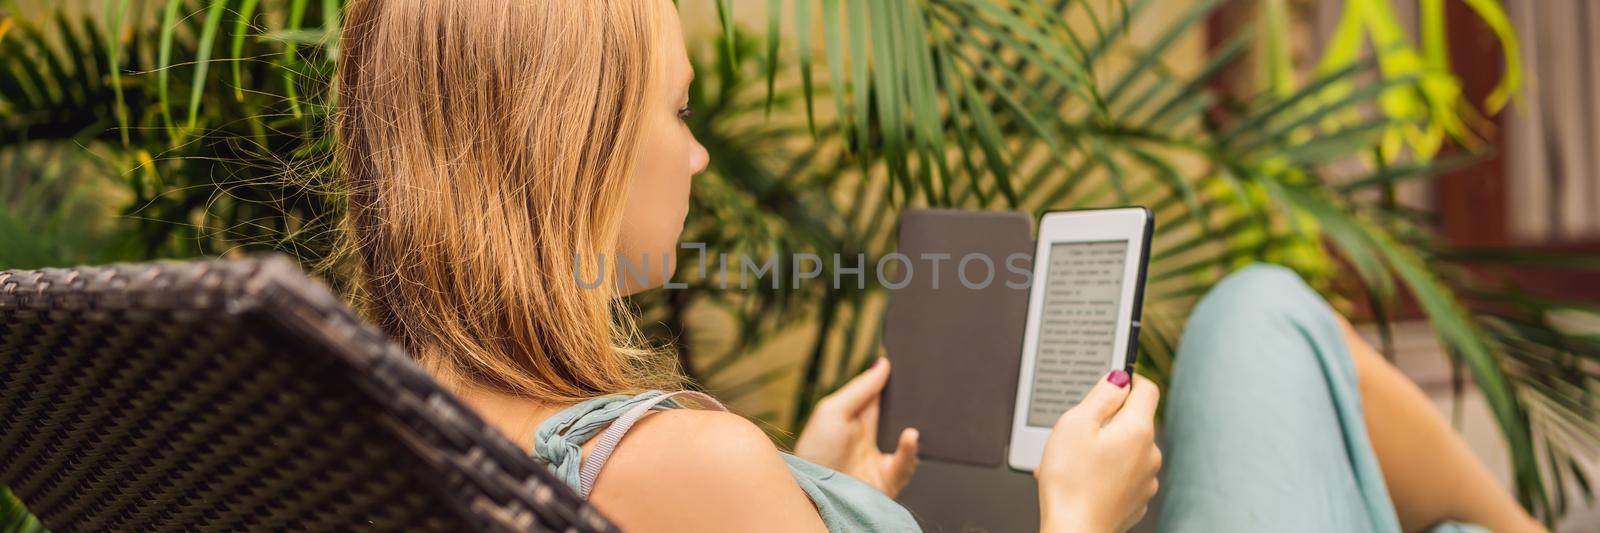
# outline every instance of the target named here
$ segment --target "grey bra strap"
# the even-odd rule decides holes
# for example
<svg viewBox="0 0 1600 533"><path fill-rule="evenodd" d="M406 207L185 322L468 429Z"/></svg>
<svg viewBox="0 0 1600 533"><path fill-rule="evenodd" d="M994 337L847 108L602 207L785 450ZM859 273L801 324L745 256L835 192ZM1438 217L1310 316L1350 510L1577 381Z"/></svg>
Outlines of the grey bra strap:
<svg viewBox="0 0 1600 533"><path fill-rule="evenodd" d="M610 424L608 428L599 436L593 449L583 457L579 477L578 493L582 498L587 499L602 468L631 426L658 404L674 397L686 397L694 400L705 408L721 411L726 411L725 407L708 395L693 391L678 391L661 395L636 404Z"/></svg>

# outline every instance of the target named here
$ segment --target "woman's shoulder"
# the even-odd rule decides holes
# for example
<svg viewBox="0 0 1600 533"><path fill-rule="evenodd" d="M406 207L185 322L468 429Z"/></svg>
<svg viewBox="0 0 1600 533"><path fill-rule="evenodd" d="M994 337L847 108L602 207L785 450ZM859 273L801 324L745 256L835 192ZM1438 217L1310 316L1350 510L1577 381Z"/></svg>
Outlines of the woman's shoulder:
<svg viewBox="0 0 1600 533"><path fill-rule="evenodd" d="M754 423L730 412L674 409L656 412L640 419L621 441L597 479L591 496L595 503L626 530L643 529L659 530L665 525L684 530L745 530L752 526L769 529L775 526L813 531L822 527L819 515L793 477L774 444Z"/></svg>
<svg viewBox="0 0 1600 533"><path fill-rule="evenodd" d="M640 419L622 440L606 469L628 470L628 466L649 465L658 470L668 468L697 476L714 478L713 482L739 482L721 474L741 473L747 476L758 475L792 483L786 465L775 446L762 430L751 421L730 412L692 409L672 409L655 412ZM603 478L596 483L597 489L605 483Z"/></svg>

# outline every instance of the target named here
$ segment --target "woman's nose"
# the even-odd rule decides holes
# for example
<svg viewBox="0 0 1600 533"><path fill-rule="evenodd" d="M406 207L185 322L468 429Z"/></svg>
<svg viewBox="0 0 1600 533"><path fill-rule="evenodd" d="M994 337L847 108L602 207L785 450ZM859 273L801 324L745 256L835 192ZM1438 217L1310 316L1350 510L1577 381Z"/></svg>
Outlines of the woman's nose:
<svg viewBox="0 0 1600 533"><path fill-rule="evenodd" d="M705 147L696 140L693 141L690 156L690 165L691 175L697 175L703 172L707 167L709 163L709 154Z"/></svg>

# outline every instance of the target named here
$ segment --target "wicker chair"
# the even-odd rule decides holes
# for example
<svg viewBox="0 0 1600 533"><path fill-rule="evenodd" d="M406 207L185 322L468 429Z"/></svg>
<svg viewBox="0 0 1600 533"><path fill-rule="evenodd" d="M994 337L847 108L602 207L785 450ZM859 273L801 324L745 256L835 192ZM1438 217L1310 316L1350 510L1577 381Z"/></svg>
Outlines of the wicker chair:
<svg viewBox="0 0 1600 533"><path fill-rule="evenodd" d="M403 352L284 258L269 258L0 272L0 479L51 529L62 531L149 530L489 530L615 531L599 513L417 368Z"/></svg>

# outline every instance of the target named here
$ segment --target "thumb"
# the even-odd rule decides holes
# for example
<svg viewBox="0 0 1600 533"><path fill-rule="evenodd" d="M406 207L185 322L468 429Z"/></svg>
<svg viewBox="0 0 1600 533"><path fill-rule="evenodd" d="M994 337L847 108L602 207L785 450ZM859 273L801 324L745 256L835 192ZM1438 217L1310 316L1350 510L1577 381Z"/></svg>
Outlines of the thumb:
<svg viewBox="0 0 1600 533"><path fill-rule="evenodd" d="M1103 425L1119 411L1129 394L1130 376L1126 371L1119 369L1109 373L1089 391L1081 402L1070 410L1063 418L1076 417L1095 422L1095 428Z"/></svg>
<svg viewBox="0 0 1600 533"><path fill-rule="evenodd" d="M877 401L888 380L890 369L889 359L879 357L875 362L872 367L854 378L832 394L823 400L842 412L853 415L874 402Z"/></svg>
<svg viewBox="0 0 1600 533"><path fill-rule="evenodd" d="M919 432L913 428L908 428L902 431L898 444L893 454L887 457L887 464L885 470L886 478L892 492L896 493L907 484L917 465L918 461Z"/></svg>

